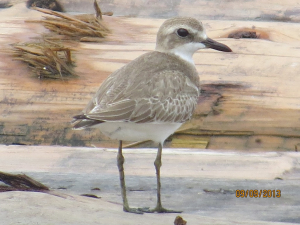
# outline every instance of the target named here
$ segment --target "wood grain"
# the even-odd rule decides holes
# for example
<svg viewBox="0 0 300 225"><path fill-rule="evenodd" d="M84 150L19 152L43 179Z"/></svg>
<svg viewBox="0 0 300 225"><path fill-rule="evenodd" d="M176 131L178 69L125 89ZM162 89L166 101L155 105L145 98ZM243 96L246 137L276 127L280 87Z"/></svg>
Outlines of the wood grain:
<svg viewBox="0 0 300 225"><path fill-rule="evenodd" d="M300 75L299 51L300 45L300 24L277 22L231 21L203 21L209 37L216 39L232 48L233 53L226 53L209 50L203 50L196 53L194 59L201 80L203 93L199 100L199 104L194 119L185 125L181 129L191 128L194 133L188 132L193 138L208 139L208 147L214 149L267 150L285 150L294 151L300 142L300 116L299 93ZM13 18L1 21L0 54L0 142L6 144L93 146L91 145L116 147L117 143L106 138L98 130L72 131L69 123L72 117L82 110L98 87L109 74L140 55L154 49L156 33L163 20L157 19L133 18L118 18L104 17L105 24L113 31L105 43L83 43L71 42L65 43L75 49L73 55L76 61L75 71L79 78L68 80L38 80L32 75L30 70L22 63L13 59L10 44L27 41L32 37L38 36L43 32L48 32L40 24L24 23L24 18ZM254 29L263 34L264 39L230 39L226 38L230 33L242 29ZM176 139L181 137L174 135L174 142L168 141L167 146L176 147ZM141 146L153 146L147 142ZM41 17L40 13L36 14L36 18ZM188 142L186 147L191 147Z"/></svg>

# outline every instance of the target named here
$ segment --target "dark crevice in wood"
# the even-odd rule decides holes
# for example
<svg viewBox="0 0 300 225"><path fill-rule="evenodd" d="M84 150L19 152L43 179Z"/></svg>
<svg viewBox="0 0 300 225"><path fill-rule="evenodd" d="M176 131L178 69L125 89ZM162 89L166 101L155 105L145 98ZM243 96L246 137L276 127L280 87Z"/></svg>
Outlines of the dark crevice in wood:
<svg viewBox="0 0 300 225"><path fill-rule="evenodd" d="M49 188L41 183L35 180L24 174L12 174L8 173L0 172L0 181L4 183L6 185L0 185L0 192L11 191L25 191L42 192L49 191Z"/></svg>

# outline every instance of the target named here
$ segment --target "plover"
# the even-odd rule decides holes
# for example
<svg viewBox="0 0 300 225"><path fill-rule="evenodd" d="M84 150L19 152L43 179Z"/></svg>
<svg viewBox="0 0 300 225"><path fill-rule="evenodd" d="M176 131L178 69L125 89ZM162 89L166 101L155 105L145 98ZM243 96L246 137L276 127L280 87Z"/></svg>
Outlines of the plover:
<svg viewBox="0 0 300 225"><path fill-rule="evenodd" d="M210 48L221 51L227 52L231 52L231 49L225 45L208 38L201 22L193 18L183 17L179 17L166 20L161 26L157 34L156 46L155 51L144 54L111 74L102 84L94 96L87 105L80 115L74 116L73 125L73 129L82 129L92 127L99 128L101 132L113 139L119 140L119 147L117 157L117 163L119 171L121 191L123 202L123 210L127 212L139 213L146 212L157 212L161 213L170 212L181 212L163 208L161 201L161 191L160 174L162 147L165 140L179 128L182 124L190 119L196 106L200 91L199 77L192 58L193 54L199 49ZM154 209L144 208L130 208L127 199L123 163L124 165L124 158L122 152L122 141L143 141L145 140L152 140L158 144L158 151L154 163L156 171L157 183L157 204Z"/></svg>

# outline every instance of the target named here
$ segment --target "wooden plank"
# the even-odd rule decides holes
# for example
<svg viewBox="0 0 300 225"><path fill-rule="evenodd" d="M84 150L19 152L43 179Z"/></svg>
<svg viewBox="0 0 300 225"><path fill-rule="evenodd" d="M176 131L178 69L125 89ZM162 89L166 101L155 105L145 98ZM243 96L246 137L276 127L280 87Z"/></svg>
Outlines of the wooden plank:
<svg viewBox="0 0 300 225"><path fill-rule="evenodd" d="M272 141L264 141L265 136L281 140L276 142L277 150L295 150L295 145L300 142L300 128L299 85L300 81L299 72L300 24L276 22L240 21L217 21L205 20L203 22L209 36L226 44L233 49L234 53L226 53L209 50L202 50L196 53L194 57L196 67L199 72L203 91L194 119L181 128L217 131L220 135L212 135L209 141L210 148L223 148L224 139L228 138L227 144L228 148L236 149L237 145L241 150L260 149L271 149L275 147ZM120 18L104 17L105 22L112 31L106 42L100 44L65 42L76 50L73 54L76 60L76 73L80 77L72 80L39 80L33 77L29 69L20 62L12 59L10 43L28 41L30 37L35 37L46 31L40 24L23 23L24 19L12 17L1 20L0 85L0 125L1 129L13 131L15 127L22 127L22 135L16 135L0 133L0 143L10 144L14 143L27 144L86 146L96 145L116 147L117 143L106 138L97 130L75 131L71 130L70 123L72 116L80 112L106 77L111 73L133 59L146 52L153 50L155 46L155 35L163 20L159 19L133 18ZM231 39L225 38L230 33L244 28L256 29L260 32L265 32L269 40L255 39ZM228 132L251 132L252 136L247 135L243 137L228 135ZM262 138L260 145L248 145L255 138ZM42 14L34 13L35 18L39 18ZM167 142L166 146L172 146L172 142ZM243 141L235 141L240 137ZM147 144L143 146L153 146Z"/></svg>
<svg viewBox="0 0 300 225"><path fill-rule="evenodd" d="M161 168L162 202L165 207L184 211L181 216L193 224L224 224L287 224L299 224L299 207L300 194L297 187L300 183L300 153L286 152L281 153L269 152L251 153L219 150L219 151L192 149L172 149L164 148ZM46 194L27 192L8 192L0 194L0 220L5 224L30 224L34 223L45 224L99 224L99 217L102 224L134 224L163 224L172 224L177 214L149 214L139 215L122 212L122 199L121 199L116 161L117 149L51 146L6 146L0 145L0 170L14 174L23 173L49 187L50 191ZM124 149L126 182L129 205L133 207L156 206L156 181L153 163L156 156L156 149ZM244 198L236 196L235 190L281 190L281 198L250 197ZM79 196L83 194L92 194L102 198L98 199ZM285 212L289 209L288 216Z"/></svg>

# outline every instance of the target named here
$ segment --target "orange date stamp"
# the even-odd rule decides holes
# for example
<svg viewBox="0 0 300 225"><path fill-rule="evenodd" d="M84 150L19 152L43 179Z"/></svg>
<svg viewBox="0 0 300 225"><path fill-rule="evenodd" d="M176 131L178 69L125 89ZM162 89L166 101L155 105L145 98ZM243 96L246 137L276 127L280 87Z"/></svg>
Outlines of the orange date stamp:
<svg viewBox="0 0 300 225"><path fill-rule="evenodd" d="M281 196L281 190L269 190L271 189L265 190L258 190L254 189L256 190L236 190L236 197L239 198L245 198L249 197L250 198L280 198Z"/></svg>

